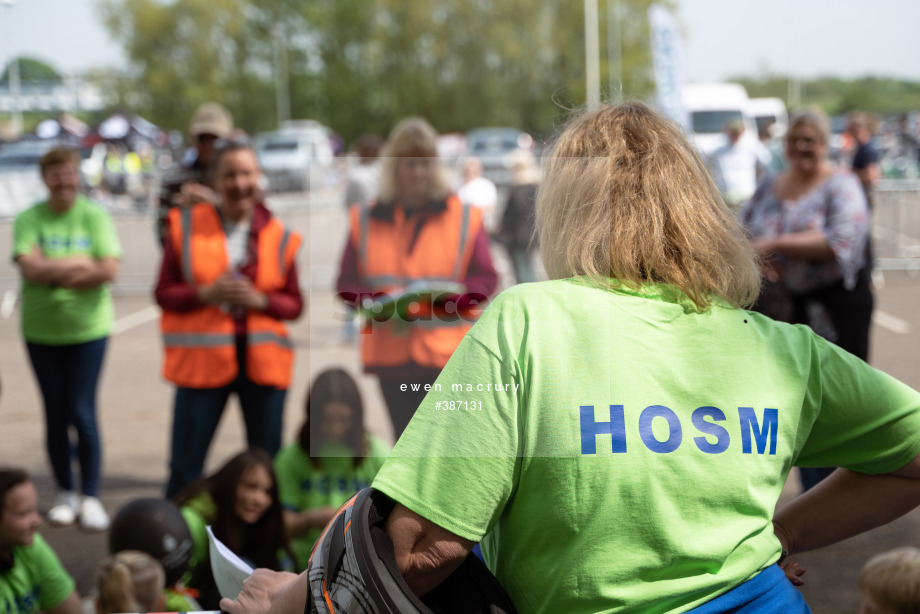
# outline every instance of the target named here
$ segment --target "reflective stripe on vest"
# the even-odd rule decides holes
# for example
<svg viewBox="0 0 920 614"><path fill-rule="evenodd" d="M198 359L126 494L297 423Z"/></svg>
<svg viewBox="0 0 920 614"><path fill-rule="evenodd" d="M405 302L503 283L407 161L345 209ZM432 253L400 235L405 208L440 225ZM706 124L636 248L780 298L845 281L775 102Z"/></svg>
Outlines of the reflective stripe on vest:
<svg viewBox="0 0 920 614"><path fill-rule="evenodd" d="M362 282L376 291L383 292L415 282L427 282L435 287L439 284L458 284L466 275L475 240L481 228L480 213L451 196L444 211L426 220L421 230L414 226L417 221L406 218L402 209L396 207L392 222L378 221L370 215L372 209L364 202L353 207L351 239L358 256L358 266ZM463 310L463 317L421 303L405 320L396 314L386 320L369 322L362 337L362 358L366 367L385 367L413 363L428 367L442 368L478 314L476 309Z"/></svg>
<svg viewBox="0 0 920 614"><path fill-rule="evenodd" d="M164 311L161 323L165 351L164 376L180 386L194 388L212 388L229 384L237 375L236 343L233 319L226 311L212 305L205 305L188 312ZM171 212L172 236L184 280L193 287L212 283L228 270L225 238L222 221L216 209L212 205L201 204ZM260 312L248 311L246 316L247 346L246 367L248 379L257 384L285 388L289 385L293 358L293 347L284 324ZM257 268L253 286L266 294L283 288L301 242L299 235L288 230L275 218L258 231L256 264Z"/></svg>

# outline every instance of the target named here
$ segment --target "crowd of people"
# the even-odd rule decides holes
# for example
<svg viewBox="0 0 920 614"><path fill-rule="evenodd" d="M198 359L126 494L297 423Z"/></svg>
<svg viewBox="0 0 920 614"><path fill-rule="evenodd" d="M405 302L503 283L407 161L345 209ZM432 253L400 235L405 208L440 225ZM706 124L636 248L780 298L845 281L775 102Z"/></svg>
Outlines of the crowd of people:
<svg viewBox="0 0 920 614"><path fill-rule="evenodd" d="M469 562L481 557L516 611L807 612L792 554L828 545L895 519L920 504L920 394L867 365L872 307L870 225L873 164L871 145L845 170L828 163L829 122L816 109L793 113L784 142L784 171L767 174L768 148L741 148L740 126L727 126L726 145L705 161L675 124L641 103L627 102L580 114L556 137L542 173L529 153L512 159L513 185L502 211L477 159L468 160L463 184L451 187L437 156L437 131L420 117L400 121L385 140L365 134L356 145L362 159L346 189L349 226L335 290L359 326L362 370L377 378L397 442L393 449L364 428L365 405L354 375L338 367L321 372L311 381L297 440L282 442L282 420L295 352L285 324L308 309L298 283L297 255L303 239L267 209L257 157L220 104L200 107L189 127L195 149L161 198L162 263L153 295L162 310L163 376L176 386L166 496L124 507L111 521L99 498L103 451L96 422L96 387L112 322L111 284L122 255L112 221L80 193L75 153L53 149L40 163L49 197L16 218L13 255L23 278L22 330L45 409L46 445L59 495L45 516L50 523L110 532L112 556L99 565L98 612L216 609L231 612L341 611L341 604L366 592L348 562L367 557L342 541L349 528L376 536L366 548L387 550L387 586L421 608L464 586ZM71 613L80 608L73 582L39 534L36 492L25 471L0 469L0 611ZM916 552L898 552L868 562L859 589L868 612L914 611L920 597L904 568L916 569ZM235 393L241 403L248 446L211 475L202 475L205 458L228 398ZM207 528L236 554L259 569L236 600L221 599L210 563ZM494 297L498 283L490 243L507 248L517 284ZM775 505L792 466L800 467L807 492L779 511ZM371 516L345 515L366 492L375 492ZM538 283L531 258L537 249L549 280ZM74 442L80 480L71 475Z"/></svg>

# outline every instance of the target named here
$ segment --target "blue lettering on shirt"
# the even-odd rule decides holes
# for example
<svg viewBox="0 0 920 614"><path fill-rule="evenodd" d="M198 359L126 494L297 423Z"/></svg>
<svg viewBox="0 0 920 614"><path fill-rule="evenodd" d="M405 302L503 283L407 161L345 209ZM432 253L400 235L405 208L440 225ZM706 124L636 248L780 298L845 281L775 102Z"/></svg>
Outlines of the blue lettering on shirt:
<svg viewBox="0 0 920 614"><path fill-rule="evenodd" d="M603 434L611 435L612 453L626 453L626 435L624 409L622 405L610 405L610 422L595 422L594 417L594 405L580 406L581 444L582 454L596 454L596 445L595 436Z"/></svg>
<svg viewBox="0 0 920 614"><path fill-rule="evenodd" d="M664 405L650 405L641 412L638 421L638 434L645 447L652 452L662 454L672 453L680 447L683 437L683 426L677 413ZM597 453L596 438L601 435L611 435L611 452L616 453L627 453L625 410L623 405L609 405L610 421L595 421L594 405L580 405L579 411L581 454L592 455ZM762 425L752 407L738 407L738 414L741 437L742 454L753 454L752 437L756 441L757 453L775 455L779 428L779 411L773 407L763 409ZM717 423L727 421L723 411L713 406L700 406L691 413L692 426L702 435L694 438L694 442L700 451L707 454L721 454L729 448L731 439L728 429ZM667 421L668 434L665 440L656 439L652 426L657 417ZM768 440L770 447L767 453Z"/></svg>
<svg viewBox="0 0 920 614"><path fill-rule="evenodd" d="M759 429L759 424L753 408L747 407L739 407L739 417L741 424L742 446L742 453L751 454L751 432L753 431L757 444L758 454L764 454L766 448L767 436L770 435L770 455L776 455L778 424L778 409L765 408L763 417L764 421L763 427Z"/></svg>
<svg viewBox="0 0 920 614"><path fill-rule="evenodd" d="M710 443L707 437L695 437L694 440L697 446L702 452L710 454L718 454L723 452L728 448L730 441L730 437L728 432L725 428L711 422L705 421L707 417L715 421L725 421L725 415L720 409L710 406L704 406L695 410L692 415L692 421L695 428L705 435L716 436L716 443Z"/></svg>
<svg viewBox="0 0 920 614"><path fill-rule="evenodd" d="M643 410L639 419L639 434L646 447L651 451L657 453L669 453L674 451L680 446L682 439L682 429L678 416L670 409L661 405L652 405ZM653 432L652 422L656 418L663 418L667 421L669 429L668 439L664 441L657 440Z"/></svg>

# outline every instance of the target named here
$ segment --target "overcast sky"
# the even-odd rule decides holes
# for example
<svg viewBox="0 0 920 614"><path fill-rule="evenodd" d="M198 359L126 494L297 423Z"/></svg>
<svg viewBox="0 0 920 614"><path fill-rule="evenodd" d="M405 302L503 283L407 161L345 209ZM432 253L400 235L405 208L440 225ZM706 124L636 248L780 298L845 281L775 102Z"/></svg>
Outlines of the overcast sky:
<svg viewBox="0 0 920 614"><path fill-rule="evenodd" d="M920 0L677 0L677 17L684 28L687 76L690 81L720 80L735 75L755 75L768 71L805 77L827 74L845 77L872 75L894 76L920 80ZM30 55L46 61L62 72L105 66L125 66L121 50L110 38L100 22L95 0L12 0L0 0L0 67L15 55ZM598 0L601 12L606 10L606 0Z"/></svg>

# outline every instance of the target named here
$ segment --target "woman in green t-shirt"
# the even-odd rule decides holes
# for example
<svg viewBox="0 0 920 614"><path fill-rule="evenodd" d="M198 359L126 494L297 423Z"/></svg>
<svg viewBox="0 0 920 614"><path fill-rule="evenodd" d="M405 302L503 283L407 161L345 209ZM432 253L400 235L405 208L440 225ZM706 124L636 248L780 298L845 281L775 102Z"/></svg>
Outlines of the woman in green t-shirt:
<svg viewBox="0 0 920 614"><path fill-rule="evenodd" d="M42 394L46 421L46 444L59 494L47 517L53 524L70 525L78 518L83 529L100 531L108 528L109 518L98 497L101 468L101 441L96 422L96 391L108 337L113 323L113 308L109 287L118 272L121 249L111 220L107 212L79 193L78 154L72 150L56 147L40 159L42 178L49 191L48 199L20 213L15 219L13 258L21 271L22 329L32 366ZM71 441L68 428L75 426L82 498L78 498L71 469Z"/></svg>

